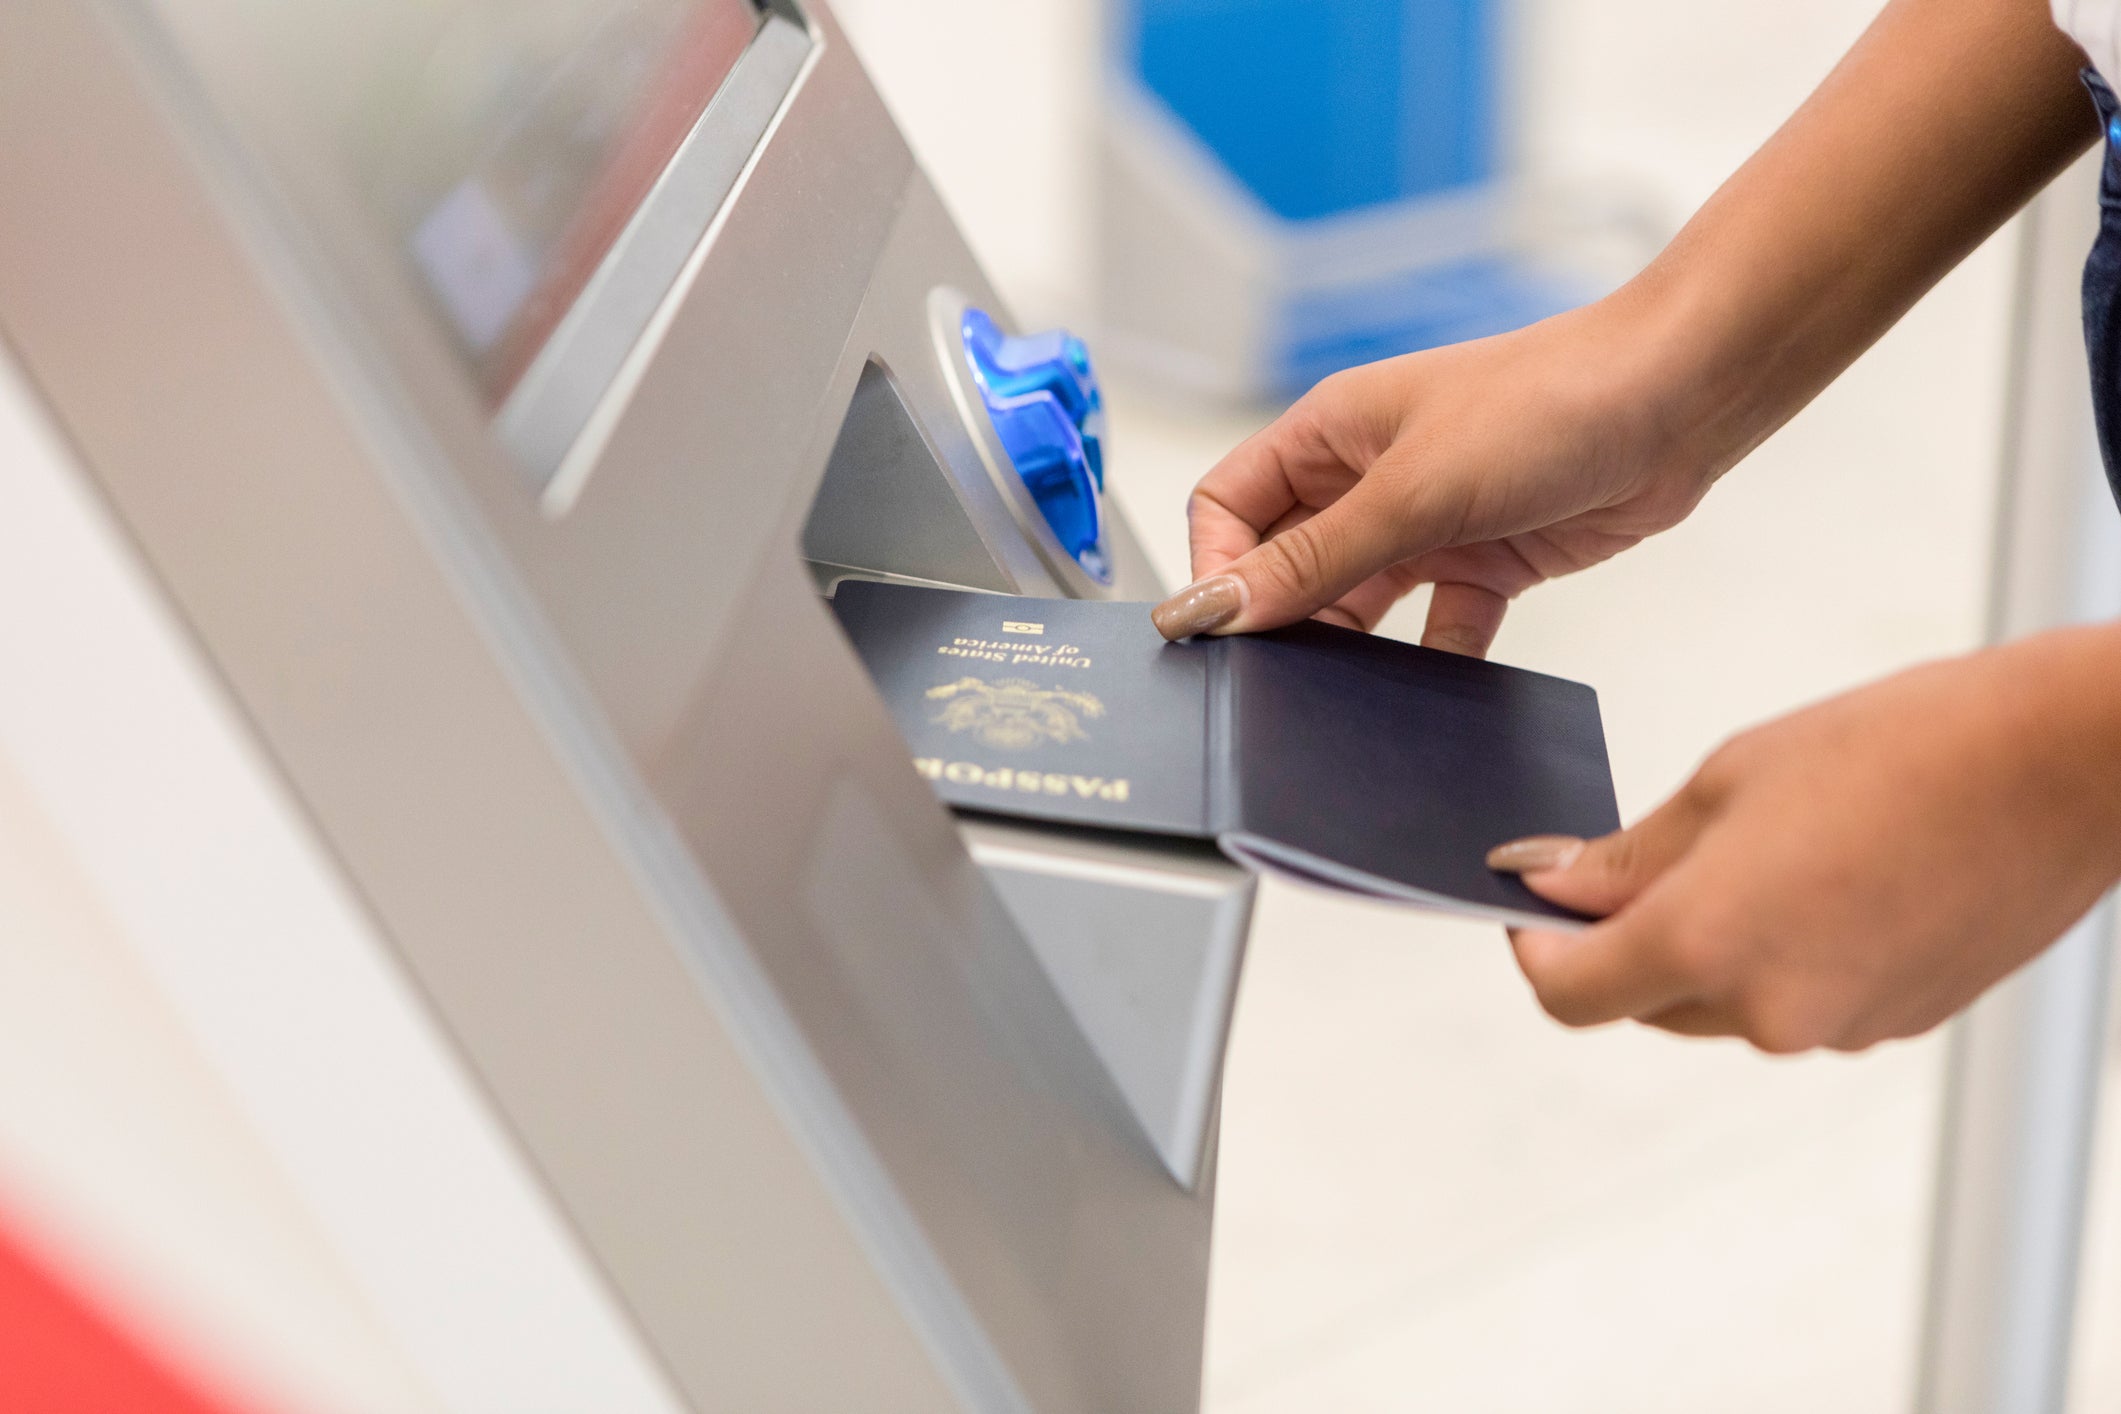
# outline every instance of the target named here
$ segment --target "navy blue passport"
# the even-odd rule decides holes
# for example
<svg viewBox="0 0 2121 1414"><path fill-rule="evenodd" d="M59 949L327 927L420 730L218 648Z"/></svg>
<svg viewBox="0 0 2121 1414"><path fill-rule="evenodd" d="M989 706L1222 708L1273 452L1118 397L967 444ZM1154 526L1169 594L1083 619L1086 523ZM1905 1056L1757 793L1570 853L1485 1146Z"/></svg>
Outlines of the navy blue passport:
<svg viewBox="0 0 2121 1414"><path fill-rule="evenodd" d="M1619 824L1596 693L1582 684L1312 622L1264 634L1164 643L1143 604L1026 598L851 580L839 585L833 606L910 744L916 768L951 806L1080 825L1212 839L1231 857L1364 894L1517 922L1570 925L1582 921L1483 865L1493 845L1534 834L1605 835Z"/></svg>

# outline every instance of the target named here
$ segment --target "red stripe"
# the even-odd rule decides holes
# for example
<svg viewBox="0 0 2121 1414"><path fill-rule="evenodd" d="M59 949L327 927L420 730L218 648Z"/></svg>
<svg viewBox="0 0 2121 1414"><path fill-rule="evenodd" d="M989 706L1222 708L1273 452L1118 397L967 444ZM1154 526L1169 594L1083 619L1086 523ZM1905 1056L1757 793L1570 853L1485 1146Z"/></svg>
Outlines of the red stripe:
<svg viewBox="0 0 2121 1414"><path fill-rule="evenodd" d="M151 1354L67 1287L0 1230L0 1410L37 1414L235 1414L235 1407L212 1399Z"/></svg>

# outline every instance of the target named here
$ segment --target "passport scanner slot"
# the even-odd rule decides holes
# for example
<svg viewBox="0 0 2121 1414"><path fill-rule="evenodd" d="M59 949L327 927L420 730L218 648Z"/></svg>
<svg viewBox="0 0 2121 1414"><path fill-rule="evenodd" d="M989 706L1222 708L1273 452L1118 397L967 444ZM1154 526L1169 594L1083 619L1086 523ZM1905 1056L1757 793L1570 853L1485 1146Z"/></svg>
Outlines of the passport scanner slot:
<svg viewBox="0 0 2121 1414"><path fill-rule="evenodd" d="M968 850L1124 1097L1146 1141L1175 1183L1196 1190L1210 1168L1224 1052L1255 890L1252 877L1207 845L964 815L957 826ZM819 590L828 598L848 579L886 580L1009 593L1051 594L1063 586L1026 582L1019 571L1031 546L995 543L1023 532L980 502L981 478L953 476L949 454L960 411L908 367L903 374L884 358L870 358L860 373L801 533L801 553ZM1153 594L1156 586L1134 583L1135 594Z"/></svg>
<svg viewBox="0 0 2121 1414"><path fill-rule="evenodd" d="M1094 1053L1124 1098L1143 1139L1174 1183L1201 1192L1212 1172L1222 1070L1256 889L1256 878L1206 842L952 812L959 836ZM811 563L829 594L848 579L903 578Z"/></svg>

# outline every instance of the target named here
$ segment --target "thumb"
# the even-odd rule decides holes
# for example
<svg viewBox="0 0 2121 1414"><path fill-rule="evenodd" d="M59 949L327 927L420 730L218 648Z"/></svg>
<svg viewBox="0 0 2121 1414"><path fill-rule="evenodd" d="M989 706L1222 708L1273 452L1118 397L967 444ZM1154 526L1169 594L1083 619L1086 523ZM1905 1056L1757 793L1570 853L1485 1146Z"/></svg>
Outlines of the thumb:
<svg viewBox="0 0 2121 1414"><path fill-rule="evenodd" d="M1537 836L1497 846L1486 858L1489 869L1521 875L1525 884L1548 901L1593 917L1606 917L1624 908L1683 857L1700 833L1703 820L1699 812L1672 801L1631 828L1590 841L1564 836Z"/></svg>
<svg viewBox="0 0 2121 1414"><path fill-rule="evenodd" d="M1157 607L1151 614L1159 631L1171 641L1200 633L1240 633L1274 628L1306 619L1407 555L1392 514L1360 485L1311 518L1287 527L1208 578L1191 585Z"/></svg>

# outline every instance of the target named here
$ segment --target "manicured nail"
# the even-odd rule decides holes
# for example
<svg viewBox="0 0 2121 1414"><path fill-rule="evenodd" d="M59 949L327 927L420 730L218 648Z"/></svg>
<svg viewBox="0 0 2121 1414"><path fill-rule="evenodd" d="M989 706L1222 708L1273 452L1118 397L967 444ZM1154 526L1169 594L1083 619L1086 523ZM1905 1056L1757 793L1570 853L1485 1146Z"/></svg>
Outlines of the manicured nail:
<svg viewBox="0 0 2121 1414"><path fill-rule="evenodd" d="M1154 609L1151 616L1156 627L1167 640L1173 641L1220 628L1234 620L1244 609L1248 596L1245 582L1233 575L1218 575L1189 586Z"/></svg>
<svg viewBox="0 0 2121 1414"><path fill-rule="evenodd" d="M1486 856L1486 867L1497 872L1522 874L1564 869L1573 864L1586 847L1586 842L1578 837L1551 835L1525 838L1495 847Z"/></svg>

